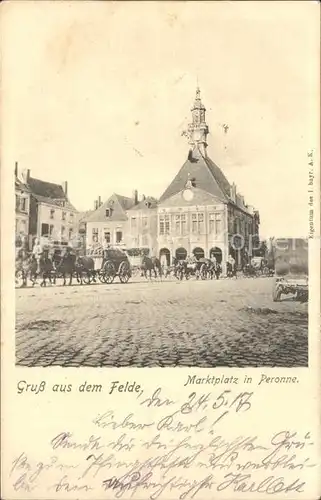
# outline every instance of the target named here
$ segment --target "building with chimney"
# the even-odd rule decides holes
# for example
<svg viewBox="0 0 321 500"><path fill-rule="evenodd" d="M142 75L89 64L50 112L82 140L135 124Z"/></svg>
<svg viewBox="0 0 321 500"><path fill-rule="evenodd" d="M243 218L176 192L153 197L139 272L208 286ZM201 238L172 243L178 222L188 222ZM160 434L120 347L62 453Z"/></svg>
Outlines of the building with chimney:
<svg viewBox="0 0 321 500"><path fill-rule="evenodd" d="M235 260L237 265L241 266L251 254L251 241L253 235L258 235L259 221L259 213L244 202L244 198L237 191L235 184L230 184L223 172L211 159L208 155L207 137L209 130L206 120L206 110L201 100L199 87L197 88L195 100L191 109L192 119L185 134L188 139L189 149L186 161L160 198L157 209L158 227L157 234L158 254L163 262L169 264L173 258L185 258L193 253L197 258L215 256L225 271L227 260L230 254Z"/></svg>
<svg viewBox="0 0 321 500"><path fill-rule="evenodd" d="M103 247L107 245L115 246L125 246L125 239L128 232L127 228L128 224L128 220L127 211L139 202L136 190L132 198L113 193L103 204L100 197L95 202L94 211L82 219L82 223L86 228L86 249L89 254L101 251Z"/></svg>
<svg viewBox="0 0 321 500"><path fill-rule="evenodd" d="M22 176L23 182L30 192L28 235L29 233L29 247L37 236L43 244L50 243L58 245L66 245L72 241L77 233L77 211L68 198L68 185L66 181L61 184L52 183L35 178L30 175L29 169L22 172Z"/></svg>

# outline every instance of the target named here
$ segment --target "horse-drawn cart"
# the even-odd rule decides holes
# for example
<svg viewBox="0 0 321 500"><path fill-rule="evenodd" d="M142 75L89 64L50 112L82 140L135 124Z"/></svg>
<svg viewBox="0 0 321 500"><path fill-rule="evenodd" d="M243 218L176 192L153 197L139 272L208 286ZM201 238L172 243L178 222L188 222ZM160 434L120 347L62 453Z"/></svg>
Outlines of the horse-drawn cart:
<svg viewBox="0 0 321 500"><path fill-rule="evenodd" d="M308 301L308 240L293 238L293 239L281 240L276 240L274 249L275 271L276 277L272 294L273 301L280 301L282 295L292 294L294 299L302 301Z"/></svg>
<svg viewBox="0 0 321 500"><path fill-rule="evenodd" d="M129 260L126 254L121 249L115 248L109 248L104 251L104 257L101 270L100 269L99 277L102 282L108 283L112 283L117 275L121 282L126 284L131 276L131 269Z"/></svg>

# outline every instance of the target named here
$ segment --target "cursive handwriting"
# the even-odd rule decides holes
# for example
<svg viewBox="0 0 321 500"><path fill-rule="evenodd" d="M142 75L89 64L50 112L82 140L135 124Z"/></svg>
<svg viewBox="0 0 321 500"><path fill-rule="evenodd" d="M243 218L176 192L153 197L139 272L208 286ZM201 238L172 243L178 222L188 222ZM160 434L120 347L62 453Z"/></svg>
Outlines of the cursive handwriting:
<svg viewBox="0 0 321 500"><path fill-rule="evenodd" d="M83 432L74 430L70 421L67 428L57 428L44 445L47 455L38 458L36 453L22 451L13 459L9 473L13 490L29 498L33 495L39 496L62 494L67 498L76 495L80 498L133 498L138 500L175 498L182 500L219 497L222 493L231 495L235 492L251 495L255 498L259 495L288 494L300 494L305 491L307 471L317 467L310 452L316 447L310 430L302 433L294 429L275 428L263 435L252 432L251 413L255 403L254 392L223 390L214 387L213 392L194 391L177 400L168 397L161 387L157 387L149 394L142 391L137 395L135 407L119 409L107 408L88 419ZM234 432L235 428L244 430L243 434Z"/></svg>

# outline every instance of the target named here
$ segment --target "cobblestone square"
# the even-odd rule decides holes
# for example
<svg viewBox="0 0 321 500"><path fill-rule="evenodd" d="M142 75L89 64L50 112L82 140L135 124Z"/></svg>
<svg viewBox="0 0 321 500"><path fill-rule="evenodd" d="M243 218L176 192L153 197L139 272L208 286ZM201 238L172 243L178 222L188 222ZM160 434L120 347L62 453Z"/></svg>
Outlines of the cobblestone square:
<svg viewBox="0 0 321 500"><path fill-rule="evenodd" d="M16 290L16 364L23 366L63 366L67 367L90 366L94 367L103 366L115 367L132 366L140 367L153 366L237 367L256 366L308 366L308 323L307 304L302 304L286 298L280 303L273 303L271 295L273 280L268 278L209 281L170 281L130 282L124 285L118 283L99 285L38 287Z"/></svg>

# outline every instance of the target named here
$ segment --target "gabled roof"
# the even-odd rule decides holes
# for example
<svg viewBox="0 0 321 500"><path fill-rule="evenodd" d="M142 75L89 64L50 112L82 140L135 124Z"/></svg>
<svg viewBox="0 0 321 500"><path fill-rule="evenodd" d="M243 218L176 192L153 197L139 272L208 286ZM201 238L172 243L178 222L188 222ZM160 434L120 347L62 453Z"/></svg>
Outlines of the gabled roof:
<svg viewBox="0 0 321 500"><path fill-rule="evenodd" d="M140 210L144 210L153 209L157 208L158 202L155 198L147 196L145 199L141 200L138 204L131 207L130 210L131 211Z"/></svg>
<svg viewBox="0 0 321 500"><path fill-rule="evenodd" d="M114 193L111 197L96 210L91 213L86 219L83 219L84 222L104 222L108 223L110 221L126 221L127 219L126 211L130 209L134 204L133 199L120 195ZM106 217L106 209L112 209L111 216Z"/></svg>
<svg viewBox="0 0 321 500"><path fill-rule="evenodd" d="M225 199L213 195L202 189L193 187L192 186L191 190L193 194L193 198L189 201L185 200L183 194L185 190L184 189L170 197L165 199L164 201L159 204L159 207L177 207L198 206L214 205L218 204L227 203Z"/></svg>
<svg viewBox="0 0 321 500"><path fill-rule="evenodd" d="M114 193L113 196L117 197L118 200L124 210L128 210L129 209L134 205L134 201L132 198L120 195Z"/></svg>
<svg viewBox="0 0 321 500"><path fill-rule="evenodd" d="M30 177L28 181L28 184L33 194L48 198L55 199L65 199L67 198L61 185L53 183Z"/></svg>
<svg viewBox="0 0 321 500"><path fill-rule="evenodd" d="M48 204L63 208L67 208L71 210L76 211L75 207L71 204L63 189L61 185L45 181L31 177L29 176L28 185L33 196L37 201Z"/></svg>
<svg viewBox="0 0 321 500"><path fill-rule="evenodd" d="M230 193L230 184L221 170L211 159L202 155L199 149L196 147L191 151L189 153L188 158L181 168L176 176L160 198L160 202L164 202L163 201L184 189L187 181L195 179L195 186L225 201L229 201Z"/></svg>

